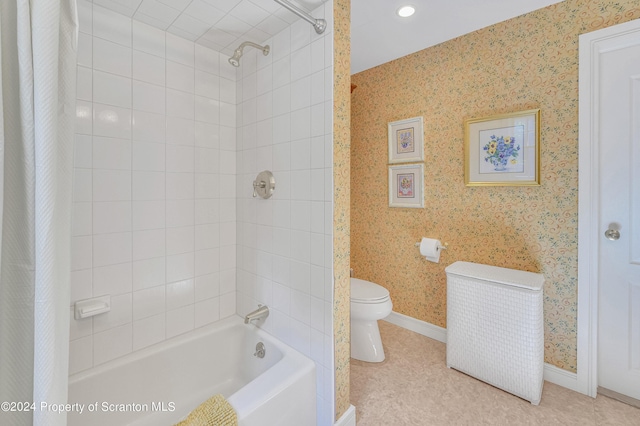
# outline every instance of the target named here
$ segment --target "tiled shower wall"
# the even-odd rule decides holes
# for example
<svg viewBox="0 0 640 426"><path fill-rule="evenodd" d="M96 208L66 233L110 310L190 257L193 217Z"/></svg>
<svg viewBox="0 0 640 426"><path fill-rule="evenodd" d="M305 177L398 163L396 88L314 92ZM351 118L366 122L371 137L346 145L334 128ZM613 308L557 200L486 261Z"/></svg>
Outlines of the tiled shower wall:
<svg viewBox="0 0 640 426"><path fill-rule="evenodd" d="M307 22L298 21L268 41L272 49L268 57L248 47L237 70L226 63L227 56L89 3L79 0L80 30L78 56L77 126L75 162L71 301L111 294L112 311L83 321L71 318L70 373L78 372L236 313L243 315L263 303L271 307L271 315L261 327L312 358L317 364L318 425L332 425L334 413L332 307L332 144L333 50L331 1L312 13L329 21L329 29L318 36ZM278 186L271 200L253 199L252 181L260 170L273 170Z"/></svg>
<svg viewBox="0 0 640 426"><path fill-rule="evenodd" d="M319 36L306 21L297 21L267 42L271 47L271 53L266 57L259 51L247 48L237 71L238 135L238 210L238 281L237 312L242 315L265 303L270 307L270 315L262 327L269 332L313 359L317 367L318 407L318 425L333 425L334 386L332 314L333 280L332 232L333 228L333 134L333 70L332 1L312 12L315 17L324 17L329 23L327 31ZM272 170L276 181L276 189L271 199L252 198L253 181L261 170Z"/></svg>
<svg viewBox="0 0 640 426"><path fill-rule="evenodd" d="M111 294L111 312L88 319L71 320L70 372L75 373L236 313L236 199L236 92L235 71L219 53L87 2L78 0L80 27L78 55L77 112L72 244L72 303L77 300Z"/></svg>

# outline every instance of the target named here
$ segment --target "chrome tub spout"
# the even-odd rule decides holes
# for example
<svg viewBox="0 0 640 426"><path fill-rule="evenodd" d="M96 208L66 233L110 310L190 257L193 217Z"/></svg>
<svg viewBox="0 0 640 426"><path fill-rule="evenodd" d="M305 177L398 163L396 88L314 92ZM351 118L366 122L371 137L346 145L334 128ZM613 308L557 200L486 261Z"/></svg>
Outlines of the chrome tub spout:
<svg viewBox="0 0 640 426"><path fill-rule="evenodd" d="M265 305L259 305L258 309L255 310L246 315L244 319L244 324L248 324L255 320L258 320L266 318L269 316L269 310L267 306Z"/></svg>

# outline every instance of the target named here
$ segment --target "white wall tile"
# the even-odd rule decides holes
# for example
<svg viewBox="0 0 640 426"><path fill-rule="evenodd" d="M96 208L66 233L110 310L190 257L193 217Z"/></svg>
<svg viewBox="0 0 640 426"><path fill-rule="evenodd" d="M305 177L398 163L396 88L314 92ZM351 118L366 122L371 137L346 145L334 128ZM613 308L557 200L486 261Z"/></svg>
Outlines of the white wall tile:
<svg viewBox="0 0 640 426"><path fill-rule="evenodd" d="M93 97L92 77L92 73L91 69L86 67L78 66L77 68L76 91L76 96L78 100L92 101Z"/></svg>
<svg viewBox="0 0 640 426"><path fill-rule="evenodd" d="M142 289L164 285L166 282L166 257L157 257L159 258L147 259L133 262L133 268L132 287L134 291Z"/></svg>
<svg viewBox="0 0 640 426"><path fill-rule="evenodd" d="M215 199L195 199L195 224L202 224L215 223L220 220L220 213L221 209L220 205L220 201Z"/></svg>
<svg viewBox="0 0 640 426"><path fill-rule="evenodd" d="M94 365L98 365L127 354L132 351L132 324L130 323L118 327L112 328L101 333L94 334L93 339L93 353L94 357L93 361Z"/></svg>
<svg viewBox="0 0 640 426"><path fill-rule="evenodd" d="M131 142L126 139L109 138L96 136L93 139L93 169L131 170Z"/></svg>
<svg viewBox="0 0 640 426"><path fill-rule="evenodd" d="M324 233L324 211L325 207L323 202L319 202L311 201L310 218L310 231L314 233Z"/></svg>
<svg viewBox="0 0 640 426"><path fill-rule="evenodd" d="M310 171L310 186L309 190L310 194L310 198L315 201L323 201L325 198L325 169L315 169Z"/></svg>
<svg viewBox="0 0 640 426"><path fill-rule="evenodd" d="M111 73L130 78L132 74L132 49L128 47L102 39L95 37L93 39L93 65L94 69Z"/></svg>
<svg viewBox="0 0 640 426"><path fill-rule="evenodd" d="M311 203L308 201L291 201L290 208L291 208L290 219L290 225L291 229L303 231L310 231Z"/></svg>
<svg viewBox="0 0 640 426"><path fill-rule="evenodd" d="M165 114L165 87L135 80L133 82L133 109L159 114Z"/></svg>
<svg viewBox="0 0 640 426"><path fill-rule="evenodd" d="M236 292L230 292L220 296L220 319L226 318L236 313Z"/></svg>
<svg viewBox="0 0 640 426"><path fill-rule="evenodd" d="M194 324L196 328L212 323L220 319L220 311L219 298L215 297L214 298L208 299L195 303L194 310Z"/></svg>
<svg viewBox="0 0 640 426"><path fill-rule="evenodd" d="M150 200L140 201L134 200L132 204L132 230L138 230L164 228L166 223L165 218L165 199L160 200Z"/></svg>
<svg viewBox="0 0 640 426"><path fill-rule="evenodd" d="M221 77L219 81L220 87L220 101L236 105L236 85L235 81L224 78Z"/></svg>
<svg viewBox="0 0 640 426"><path fill-rule="evenodd" d="M133 124L132 122L133 140L160 143L165 143L165 127L166 117L161 114L156 114L143 111L133 110Z"/></svg>
<svg viewBox="0 0 640 426"><path fill-rule="evenodd" d="M306 263L310 262L310 232L293 230L291 232L291 248L292 258Z"/></svg>
<svg viewBox="0 0 640 426"><path fill-rule="evenodd" d="M149 317L133 322L133 350L135 351L159 342L165 339L165 313Z"/></svg>
<svg viewBox="0 0 640 426"><path fill-rule="evenodd" d="M188 305L193 304L194 302L194 279L188 279L172 283L166 285L166 306L167 310L171 310Z"/></svg>
<svg viewBox="0 0 640 426"><path fill-rule="evenodd" d="M312 77L308 76L295 81L291 85L291 110L297 110L306 107L310 106L311 102L311 78Z"/></svg>
<svg viewBox="0 0 640 426"><path fill-rule="evenodd" d="M138 80L157 85L164 86L166 81L165 76L165 61L163 57L150 54L142 51L134 50L133 53L133 65L132 69L133 73L133 79Z"/></svg>
<svg viewBox="0 0 640 426"><path fill-rule="evenodd" d="M133 21L133 48L141 51L161 57L165 57L165 32L154 27L138 21Z"/></svg>
<svg viewBox="0 0 640 426"><path fill-rule="evenodd" d="M95 202L93 205L93 235L99 234L125 232L131 231L132 206L130 201L116 201L114 202Z"/></svg>
<svg viewBox="0 0 640 426"><path fill-rule="evenodd" d="M154 230L133 231L133 240L132 255L134 261L161 257L165 255L166 238L164 229L152 229Z"/></svg>
<svg viewBox="0 0 640 426"><path fill-rule="evenodd" d="M93 325L92 319L90 318L85 319L76 321L74 318L74 307L71 305L69 314L70 322L70 339L71 341L86 337L92 337L93 329L92 325Z"/></svg>
<svg viewBox="0 0 640 426"><path fill-rule="evenodd" d="M166 336L168 338L191 331L194 327L194 305L192 304L173 310L166 312Z"/></svg>
<svg viewBox="0 0 640 426"><path fill-rule="evenodd" d="M93 336L88 336L70 342L69 353L69 374L71 375L90 368L93 366Z"/></svg>
<svg viewBox="0 0 640 426"><path fill-rule="evenodd" d="M92 168L92 138L90 135L86 135L76 134L74 142L74 167L79 168Z"/></svg>
<svg viewBox="0 0 640 426"><path fill-rule="evenodd" d="M194 292L194 300L197 302L216 297L220 294L220 274L216 272L214 273L208 274L196 277L195 279Z"/></svg>
<svg viewBox="0 0 640 426"><path fill-rule="evenodd" d="M233 145L235 151L235 128L232 133L226 127L223 132L219 125L201 122L195 122L195 145L199 147L214 149L218 149L220 146L220 140L224 134L224 138L233 138Z"/></svg>
<svg viewBox="0 0 640 426"><path fill-rule="evenodd" d="M93 118L92 103L80 100L77 100L76 105L76 111L75 130L77 134L81 134L88 135L92 134L93 126Z"/></svg>
<svg viewBox="0 0 640 426"><path fill-rule="evenodd" d="M220 88L219 77L215 75L208 72L203 71L196 69L195 72L195 93L207 98L214 99L220 99Z"/></svg>
<svg viewBox="0 0 640 426"><path fill-rule="evenodd" d="M132 118L130 109L109 105L93 103L93 132L94 136L102 136L126 139L131 137L131 124ZM75 129L79 133L83 133L79 129ZM85 128L81 127L82 131Z"/></svg>
<svg viewBox="0 0 640 426"><path fill-rule="evenodd" d="M196 148L195 151L195 172L200 173L216 173L220 172L219 161L220 163L220 151L216 149Z"/></svg>
<svg viewBox="0 0 640 426"><path fill-rule="evenodd" d="M165 172L159 172L133 171L132 176L133 180L132 184L133 190L133 200L137 201L146 200L161 200L165 199Z"/></svg>
<svg viewBox="0 0 640 426"><path fill-rule="evenodd" d="M291 82L307 76L311 75L311 57L310 50L307 46L307 48L303 48L296 51L292 52L291 57Z"/></svg>
<svg viewBox="0 0 640 426"><path fill-rule="evenodd" d="M285 142L289 142L291 139L291 115L288 113L273 118L273 143L277 144Z"/></svg>
<svg viewBox="0 0 640 426"><path fill-rule="evenodd" d="M149 142L140 142L134 141L132 145L132 169L138 171L165 171L165 148L164 144Z"/></svg>
<svg viewBox="0 0 640 426"><path fill-rule="evenodd" d="M194 66L194 60L195 52L194 43L169 33L166 33L166 45L167 59L173 61L192 67Z"/></svg>
<svg viewBox="0 0 640 426"><path fill-rule="evenodd" d="M310 175L310 170L299 170L291 172L291 200L309 200L310 196L309 189L311 184Z"/></svg>
<svg viewBox="0 0 640 426"><path fill-rule="evenodd" d="M166 104L167 106L166 111L167 115L189 119L194 119L194 94L183 92L168 88L166 90Z"/></svg>
<svg viewBox="0 0 640 426"><path fill-rule="evenodd" d="M175 173L171 172L166 174L166 200L189 199L194 199L194 173Z"/></svg>
<svg viewBox="0 0 640 426"><path fill-rule="evenodd" d="M167 256L167 282L174 282L187 279L194 277L194 266L195 268L194 252L175 255Z"/></svg>
<svg viewBox="0 0 640 426"><path fill-rule="evenodd" d="M194 68L183 64L167 60L166 63L166 81L167 87L178 90L190 93L194 93Z"/></svg>
<svg viewBox="0 0 640 426"><path fill-rule="evenodd" d="M78 52L77 50L78 65L88 67L92 67L93 59L92 60L93 54L93 38L89 35L81 32L78 36Z"/></svg>
<svg viewBox="0 0 640 426"><path fill-rule="evenodd" d="M324 270L321 266L311 265L310 272L310 295L316 298L324 300Z"/></svg>
<svg viewBox="0 0 640 426"><path fill-rule="evenodd" d="M195 238L193 225L188 227L170 228L166 229L167 255L174 255L192 252L194 251L194 240Z"/></svg>
<svg viewBox="0 0 640 426"><path fill-rule="evenodd" d="M88 202L82 202L78 203L73 203L72 208L72 236L86 236L92 234L92 203Z"/></svg>
<svg viewBox="0 0 640 426"><path fill-rule="evenodd" d="M218 52L206 47L199 44L195 44L194 54L195 58L195 67L200 70L217 75L219 75L220 56Z"/></svg>
<svg viewBox="0 0 640 426"><path fill-rule="evenodd" d="M184 146L166 145L167 158L166 167L168 172L180 172L187 173L187 172L194 173L194 148L192 147Z"/></svg>
<svg viewBox="0 0 640 426"><path fill-rule="evenodd" d="M220 102L217 100L207 98L200 96L195 96L195 120L215 124L221 123L220 118ZM228 125L231 123L223 123L222 124Z"/></svg>
<svg viewBox="0 0 640 426"><path fill-rule="evenodd" d="M74 271L91 268L92 266L92 237L90 236L71 237L71 270Z"/></svg>
<svg viewBox="0 0 640 426"><path fill-rule="evenodd" d="M130 232L123 233L119 233L96 235L93 236L93 262L95 266L105 266L132 261L132 236Z"/></svg>
<svg viewBox="0 0 640 426"><path fill-rule="evenodd" d="M93 268L93 295L100 296L109 294L114 295L130 293L132 289L132 264L129 262L107 266Z"/></svg>
<svg viewBox="0 0 640 426"><path fill-rule="evenodd" d="M195 252L195 275L198 276L204 275L216 272L220 270L220 255L223 250L216 248L206 249ZM234 267L227 263L224 267Z"/></svg>
<svg viewBox="0 0 640 426"><path fill-rule="evenodd" d="M94 333L99 333L115 327L121 326L132 322L132 297L130 292L125 294L118 295L110 297L110 311L105 314L96 316L93 319Z"/></svg>
<svg viewBox="0 0 640 426"><path fill-rule="evenodd" d="M311 113L310 108L302 108L302 109L291 112L291 140L297 140L301 139L310 138L311 134Z"/></svg>
<svg viewBox="0 0 640 426"><path fill-rule="evenodd" d="M133 292L133 319L138 320L155 315L157 315L163 312L165 307L165 286L158 286L136 291Z"/></svg>
<svg viewBox="0 0 640 426"><path fill-rule="evenodd" d="M291 144L291 170L306 170L310 168L311 156L311 144L310 139L306 138L304 139L294 140Z"/></svg>
<svg viewBox="0 0 640 426"><path fill-rule="evenodd" d="M310 236L310 263L313 265L324 266L324 259L325 249L324 245L325 239L325 235L321 234L312 233Z"/></svg>
<svg viewBox="0 0 640 426"><path fill-rule="evenodd" d="M195 138L195 128L196 124L193 119L188 119L168 116L167 121L166 138L167 144L174 145L182 145L193 146Z"/></svg>
<svg viewBox="0 0 640 426"><path fill-rule="evenodd" d="M290 308L291 312L291 317L296 320L308 325L310 324L310 298L309 294L296 290L291 290L291 304Z"/></svg>
<svg viewBox="0 0 640 426"><path fill-rule="evenodd" d="M195 195L196 199L218 198L221 190L220 185L220 180L219 175L215 174L210 174L196 173L195 178ZM230 188L229 191L233 191L233 188Z"/></svg>
<svg viewBox="0 0 640 426"><path fill-rule="evenodd" d="M131 47L132 31L132 20L125 16L107 9L94 5L93 10L93 35L125 46Z"/></svg>

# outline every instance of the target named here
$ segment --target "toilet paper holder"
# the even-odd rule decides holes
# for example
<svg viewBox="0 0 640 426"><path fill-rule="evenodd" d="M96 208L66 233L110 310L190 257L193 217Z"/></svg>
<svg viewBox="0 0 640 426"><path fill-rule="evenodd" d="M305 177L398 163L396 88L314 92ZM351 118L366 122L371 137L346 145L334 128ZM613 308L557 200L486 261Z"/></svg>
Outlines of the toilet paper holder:
<svg viewBox="0 0 640 426"><path fill-rule="evenodd" d="M448 247L448 243L446 242L441 245L438 246L438 249L441 250L446 250ZM414 244L416 248L417 247L420 247L421 243L422 242L418 242Z"/></svg>

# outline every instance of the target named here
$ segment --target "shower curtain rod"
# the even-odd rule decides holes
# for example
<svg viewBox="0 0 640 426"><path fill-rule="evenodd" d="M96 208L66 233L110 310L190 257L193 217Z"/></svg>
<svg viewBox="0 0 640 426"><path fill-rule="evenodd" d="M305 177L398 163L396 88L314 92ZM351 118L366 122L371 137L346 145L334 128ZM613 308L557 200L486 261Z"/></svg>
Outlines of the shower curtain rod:
<svg viewBox="0 0 640 426"><path fill-rule="evenodd" d="M274 1L308 22L312 24L317 34L323 33L325 29L327 24L324 19L316 19L303 10L291 3L286 0L274 0Z"/></svg>

